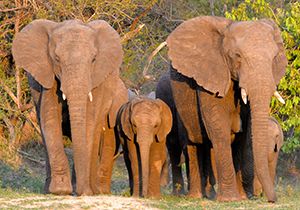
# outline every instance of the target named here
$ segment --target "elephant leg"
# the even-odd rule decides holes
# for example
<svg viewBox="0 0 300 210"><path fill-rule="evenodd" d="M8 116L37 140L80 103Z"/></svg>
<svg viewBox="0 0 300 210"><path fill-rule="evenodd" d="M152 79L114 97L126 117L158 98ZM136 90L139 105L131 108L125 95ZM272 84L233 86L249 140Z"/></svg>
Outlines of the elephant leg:
<svg viewBox="0 0 300 210"><path fill-rule="evenodd" d="M216 183L215 176L213 170L212 158L210 145L205 144L203 145L204 147L204 167L203 165L205 175L206 177L205 193L208 199L215 199L216 195L216 191L215 191L214 187Z"/></svg>
<svg viewBox="0 0 300 210"><path fill-rule="evenodd" d="M188 196L190 197L197 198L201 198L202 196L201 189L201 183L199 166L198 162L197 151L197 146L192 145L188 145L187 147L189 160L189 191Z"/></svg>
<svg viewBox="0 0 300 210"><path fill-rule="evenodd" d="M129 153L129 157L131 165L133 180L133 191L132 195L135 197L139 197L140 192L140 188L139 171L139 166L137 150L136 145L134 142L128 142L127 140L127 144Z"/></svg>
<svg viewBox="0 0 300 210"><path fill-rule="evenodd" d="M131 164L127 148L123 147L124 153L123 157L124 157L125 164L128 172L129 184L130 190L130 194L132 197L133 193L133 175L132 171Z"/></svg>
<svg viewBox="0 0 300 210"><path fill-rule="evenodd" d="M176 145L170 145L168 148L169 155L170 157L172 172L172 178L173 190L173 194L177 195L182 194L184 194L184 184L182 172L182 167L180 161L182 153L182 151L178 145L176 148Z"/></svg>
<svg viewBox="0 0 300 210"><path fill-rule="evenodd" d="M164 143L159 143L153 142L150 149L150 159L149 168L150 166L149 175L149 176L148 197L160 197L160 181L162 169L163 165L166 160L166 151L164 145Z"/></svg>
<svg viewBox="0 0 300 210"><path fill-rule="evenodd" d="M114 161L113 159L115 151L116 146L114 129L110 129L106 126L105 130L103 132L102 145L100 153L101 155L98 169L97 173L99 180L99 193L102 194L110 194L111 190L110 191L111 185L111 181L113 166Z"/></svg>
<svg viewBox="0 0 300 210"><path fill-rule="evenodd" d="M46 145L49 161L51 175L51 179L49 187L49 192L55 194L72 194L72 189L70 171L67 158L64 151L63 141L62 137L61 116L61 106L58 101L55 88L47 90L43 90L41 102L40 113L40 120L41 128Z"/></svg>

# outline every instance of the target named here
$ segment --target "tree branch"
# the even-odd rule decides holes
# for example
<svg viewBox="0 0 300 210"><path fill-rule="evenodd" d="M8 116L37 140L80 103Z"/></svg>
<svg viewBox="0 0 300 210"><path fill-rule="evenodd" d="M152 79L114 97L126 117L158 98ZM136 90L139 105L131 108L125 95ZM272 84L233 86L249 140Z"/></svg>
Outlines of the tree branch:
<svg viewBox="0 0 300 210"><path fill-rule="evenodd" d="M27 6L23 6L19 7L6 9L1 9L0 12L9 12L21 10L26 9L29 7Z"/></svg>
<svg viewBox="0 0 300 210"><path fill-rule="evenodd" d="M131 39L138 34L145 25L146 24L142 24L137 27L137 28L132 31L130 31L123 36L122 35L121 42L123 44L127 42L127 41Z"/></svg>
<svg viewBox="0 0 300 210"><path fill-rule="evenodd" d="M143 73L143 77L148 80L152 78L151 77L150 75L147 75L147 73L153 58L164 46L166 46L167 43L166 42L162 42L150 55L147 60L148 61L145 67L144 68Z"/></svg>
<svg viewBox="0 0 300 210"><path fill-rule="evenodd" d="M7 91L7 93L16 104L19 103L16 101L18 101L17 97L16 97L12 91L11 91L9 87L5 85L3 81L0 79L0 84L3 88L6 93Z"/></svg>

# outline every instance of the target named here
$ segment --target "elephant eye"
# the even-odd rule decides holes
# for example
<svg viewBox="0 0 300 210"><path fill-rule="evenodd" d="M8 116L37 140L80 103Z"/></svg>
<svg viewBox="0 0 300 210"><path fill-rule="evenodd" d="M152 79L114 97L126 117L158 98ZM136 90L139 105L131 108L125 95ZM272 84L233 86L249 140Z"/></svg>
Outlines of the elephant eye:
<svg viewBox="0 0 300 210"><path fill-rule="evenodd" d="M58 55L55 55L55 59L58 63L60 60L60 59Z"/></svg>
<svg viewBox="0 0 300 210"><path fill-rule="evenodd" d="M92 60L92 63L95 63L96 59L96 56L94 56Z"/></svg>

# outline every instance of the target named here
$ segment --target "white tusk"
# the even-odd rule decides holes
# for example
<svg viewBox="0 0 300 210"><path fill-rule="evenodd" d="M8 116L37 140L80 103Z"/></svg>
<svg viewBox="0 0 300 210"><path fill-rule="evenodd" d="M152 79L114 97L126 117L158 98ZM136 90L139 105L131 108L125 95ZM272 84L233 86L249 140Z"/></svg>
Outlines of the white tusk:
<svg viewBox="0 0 300 210"><path fill-rule="evenodd" d="M91 92L90 93L89 91L88 96L91 103L93 101L93 97Z"/></svg>
<svg viewBox="0 0 300 210"><path fill-rule="evenodd" d="M244 103L245 104L247 104L247 94L245 89L243 87L241 90L241 96Z"/></svg>
<svg viewBox="0 0 300 210"><path fill-rule="evenodd" d="M63 100L66 100L66 96L63 92L62 95Z"/></svg>
<svg viewBox="0 0 300 210"><path fill-rule="evenodd" d="M102 130L105 131L106 130L105 127L102 127Z"/></svg>
<svg viewBox="0 0 300 210"><path fill-rule="evenodd" d="M276 91L275 90L274 95L282 104L285 104L285 101L279 93L280 92Z"/></svg>

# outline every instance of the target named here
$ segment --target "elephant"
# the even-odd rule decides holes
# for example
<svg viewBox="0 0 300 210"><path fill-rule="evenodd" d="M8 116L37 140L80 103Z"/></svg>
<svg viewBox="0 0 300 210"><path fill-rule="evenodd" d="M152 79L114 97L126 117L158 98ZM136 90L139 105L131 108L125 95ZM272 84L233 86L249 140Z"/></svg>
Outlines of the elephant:
<svg viewBox="0 0 300 210"><path fill-rule="evenodd" d="M46 151L46 179L44 188L46 193L61 194L72 194L70 171L65 153L62 138L63 134L71 137L73 150L74 168L76 175L76 195L90 195L96 193L109 193L115 144L114 130L117 112L120 106L127 101L127 90L119 76L119 69L122 62L123 53L119 35L108 23L102 20L96 20L88 23L84 23L78 20L67 20L59 23L48 20L41 19L33 21L16 34L12 46L12 52L16 65L26 70L31 91Z"/></svg>
<svg viewBox="0 0 300 210"><path fill-rule="evenodd" d="M117 128L119 136L124 152L124 158L129 176L129 182L131 195L144 197L160 197L160 179L163 173L163 165L166 165L166 135L170 132L172 123L172 117L170 109L164 102L159 99L153 99L142 96L138 96L123 105L120 109L117 116Z"/></svg>
<svg viewBox="0 0 300 210"><path fill-rule="evenodd" d="M255 171L269 202L276 202L276 196L268 165L268 142L266 142L270 101L273 93L280 101L284 101L276 90L276 86L285 73L285 68L287 64L287 59L284 52L283 42L278 28L272 20L265 19L254 21L235 21L220 17L203 16L184 21L167 37L168 55L171 62L171 85L176 108L186 130L190 143L188 147L188 153L195 153L194 143L202 143L203 126L212 144L215 155L218 187L217 200L222 201L232 201L242 199L237 190L236 177L232 158L231 141L231 134L240 132L239 105L240 101L250 104L252 142ZM200 176L190 182L190 187L201 185ZM237 99L240 95L242 100Z"/></svg>
<svg viewBox="0 0 300 210"><path fill-rule="evenodd" d="M242 155L245 157L240 158L239 161L243 159L247 159L247 161L243 161L237 171L237 175L238 185L241 193L246 194L249 198L249 194L254 196L258 196L263 192L262 187L258 179L257 174L254 169L253 160L253 153L251 145L251 131L250 124L248 124L248 128L246 132L246 144L243 149ZM283 144L283 132L281 127L277 120L273 117L269 117L268 122L267 137L265 141L269 142L268 147L267 155L268 165L269 171L273 185L275 184L276 170L277 163L280 149Z"/></svg>
<svg viewBox="0 0 300 210"><path fill-rule="evenodd" d="M243 129L241 133L236 134L233 139L232 148L233 152L232 156L236 173L236 177L238 189L240 194L244 198L251 198L259 196L262 192L262 187L258 179L254 169L253 156L251 133L250 113L245 113L249 121L242 121L243 125ZM277 163L280 149L283 143L283 132L280 125L277 120L273 117L269 117L268 122L268 131L267 136L264 140L268 142L268 151L267 155L269 171L273 185L275 184L276 170ZM216 165L214 158L214 153L212 148L211 158L211 162L213 170L213 176L217 178ZM248 108L246 108L250 111L248 106ZM243 114L240 115L243 116Z"/></svg>
<svg viewBox="0 0 300 210"><path fill-rule="evenodd" d="M175 101L174 100L171 86L170 71L168 71L160 77L155 90L156 96L158 98L165 102L169 107L171 111L173 120L172 128L170 132L167 136L167 142L166 142L170 159L172 171L172 180L173 194L178 195L185 194L183 177L182 170L182 164L185 162L188 181L188 188L189 190L188 195L192 197L197 197L198 194L201 194L205 197L212 199L214 199L216 193L214 189L215 179L210 158L210 152L211 144L206 135L205 141L201 144L197 144L198 153L192 156L188 157L187 149L189 142L186 130L183 125L179 115L176 109ZM195 176L199 176L201 179L201 185L194 186L190 186L191 181ZM190 160L193 164L193 160L197 157L199 163L198 166L194 166L190 167ZM189 174L191 169L192 175ZM195 170L198 173L194 173Z"/></svg>

